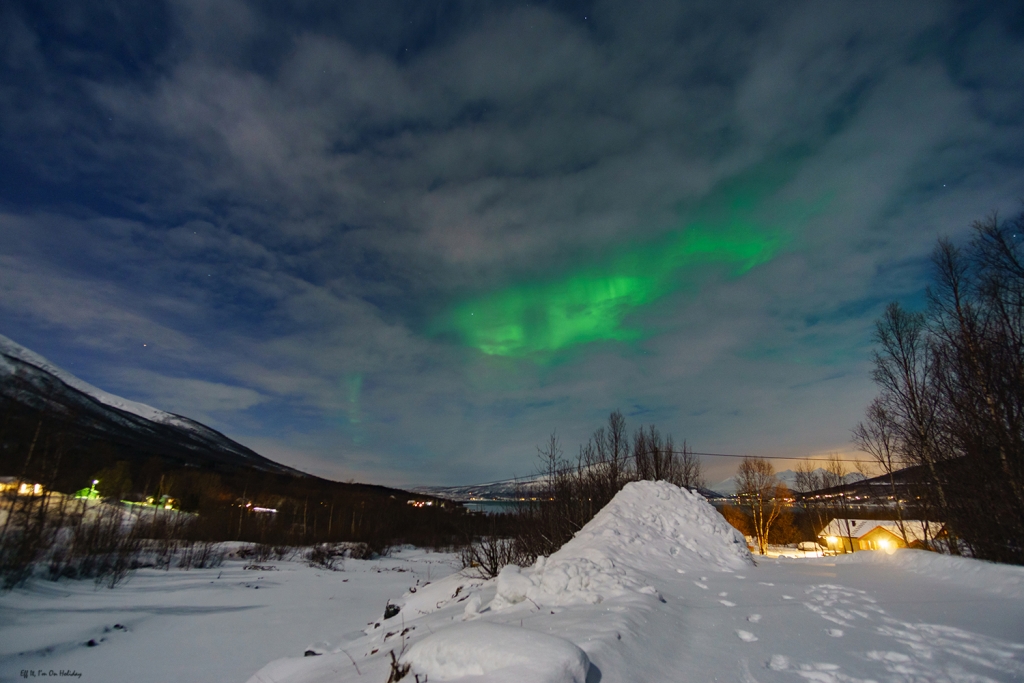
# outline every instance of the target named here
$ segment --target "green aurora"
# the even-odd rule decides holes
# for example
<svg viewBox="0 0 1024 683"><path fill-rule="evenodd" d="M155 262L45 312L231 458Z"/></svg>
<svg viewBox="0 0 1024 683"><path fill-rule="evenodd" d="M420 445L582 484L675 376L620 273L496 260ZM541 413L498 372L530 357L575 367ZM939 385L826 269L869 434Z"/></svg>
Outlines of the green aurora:
<svg viewBox="0 0 1024 683"><path fill-rule="evenodd" d="M692 284L695 271L704 266L717 264L728 266L734 278L773 258L789 239L780 233L758 228L748 221L732 220L723 224L696 223L655 243L628 248L603 265L582 267L558 279L516 285L466 301L453 307L442 320L441 328L455 332L466 345L492 356L521 357L557 351L595 341L632 341L642 338L642 331L624 325L627 314Z"/></svg>

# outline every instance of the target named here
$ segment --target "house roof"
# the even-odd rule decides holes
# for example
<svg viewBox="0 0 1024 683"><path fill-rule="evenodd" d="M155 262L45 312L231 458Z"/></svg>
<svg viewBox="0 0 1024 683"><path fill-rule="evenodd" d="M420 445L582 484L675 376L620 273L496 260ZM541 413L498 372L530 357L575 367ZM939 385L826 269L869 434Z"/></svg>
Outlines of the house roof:
<svg viewBox="0 0 1024 683"><path fill-rule="evenodd" d="M898 523L893 520L841 519L834 519L818 533L820 537L828 536L847 537L848 533L854 538L861 538L877 528L882 528L898 537L902 537ZM904 520L903 524L909 541L923 541L939 532L943 525L939 523L920 520ZM847 522L849 522L849 533L848 531Z"/></svg>

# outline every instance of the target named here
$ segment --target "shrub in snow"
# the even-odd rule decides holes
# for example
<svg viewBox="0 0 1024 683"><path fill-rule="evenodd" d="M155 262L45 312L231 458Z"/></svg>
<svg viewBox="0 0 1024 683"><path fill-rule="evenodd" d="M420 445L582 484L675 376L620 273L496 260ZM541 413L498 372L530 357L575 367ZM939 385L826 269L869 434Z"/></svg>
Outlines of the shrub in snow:
<svg viewBox="0 0 1024 683"><path fill-rule="evenodd" d="M343 559L344 555L344 551L331 544L324 543L314 545L305 554L305 558L307 563L310 567L336 571L343 569L344 563Z"/></svg>
<svg viewBox="0 0 1024 683"><path fill-rule="evenodd" d="M388 601L385 606L383 614L383 619L386 620L391 618L399 614L401 610L401 606L392 603Z"/></svg>
<svg viewBox="0 0 1024 683"><path fill-rule="evenodd" d="M461 624L441 630L414 644L401 658L402 662L411 665L413 673L426 674L430 681L454 680L469 676L487 676L488 683L585 683L590 664L587 655L576 645L562 638L537 632L526 628L477 621L470 624Z"/></svg>

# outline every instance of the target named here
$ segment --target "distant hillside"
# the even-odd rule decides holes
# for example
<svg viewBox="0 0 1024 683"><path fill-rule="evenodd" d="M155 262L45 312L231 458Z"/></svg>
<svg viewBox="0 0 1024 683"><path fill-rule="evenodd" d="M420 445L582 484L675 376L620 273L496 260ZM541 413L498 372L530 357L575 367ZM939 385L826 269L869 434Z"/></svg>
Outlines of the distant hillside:
<svg viewBox="0 0 1024 683"><path fill-rule="evenodd" d="M541 479L532 479L517 482L510 481L479 485L453 486L449 487L439 486L427 486L415 487L412 491L455 501L484 500L500 501L517 499L521 496L529 497L535 495L545 487L545 481Z"/></svg>
<svg viewBox="0 0 1024 683"><path fill-rule="evenodd" d="M36 445L35 466L45 451L54 463L58 450L62 453L54 482L58 488L71 489L85 485L96 471L122 460L130 464L138 488L145 471L169 472L173 470L219 475L225 491L237 489L232 496L256 490L294 496L304 495L313 489L334 494L382 497L403 501L419 497L402 490L371 484L334 482L313 476L269 459L201 423L105 392L91 385L0 334L0 476L21 473L38 428L42 425Z"/></svg>
<svg viewBox="0 0 1024 683"><path fill-rule="evenodd" d="M517 481L506 481L488 484L443 487L439 486L431 486L415 487L413 491L449 500L464 502L473 500L494 501L504 501L515 500L522 496L527 498L535 496L542 492L546 485L546 480L542 478L534 478L529 480ZM697 491L706 498L713 499L721 497L717 492L705 488L701 488Z"/></svg>
<svg viewBox="0 0 1024 683"><path fill-rule="evenodd" d="M735 495L737 488L736 477L733 476L718 483L712 486L714 490L729 496ZM782 483L792 490L796 490L796 472L788 469L776 473ZM848 485L866 479L864 475L857 472L846 474L845 481ZM820 476L825 472L821 467L813 471Z"/></svg>

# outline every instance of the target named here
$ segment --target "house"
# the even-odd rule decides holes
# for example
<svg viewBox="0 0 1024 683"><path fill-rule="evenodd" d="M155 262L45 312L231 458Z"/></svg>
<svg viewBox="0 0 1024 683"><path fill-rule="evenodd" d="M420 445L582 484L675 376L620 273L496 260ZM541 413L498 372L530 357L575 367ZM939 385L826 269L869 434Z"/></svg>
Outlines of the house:
<svg viewBox="0 0 1024 683"><path fill-rule="evenodd" d="M832 519L818 534L821 544L830 551L837 553L846 553L861 550L891 550L908 546L896 520L843 519ZM929 542L943 532L943 527L940 523L918 520L903 520L903 525L910 547L927 547Z"/></svg>
<svg viewBox="0 0 1024 683"><path fill-rule="evenodd" d="M41 484L21 480L17 477L9 476L0 477L0 492L15 492L19 495L31 495L35 496L42 495L44 489Z"/></svg>

